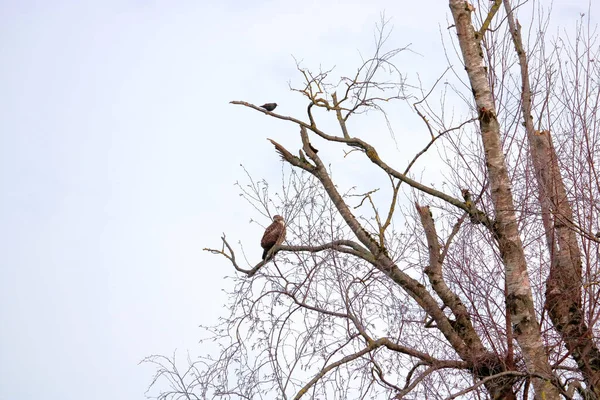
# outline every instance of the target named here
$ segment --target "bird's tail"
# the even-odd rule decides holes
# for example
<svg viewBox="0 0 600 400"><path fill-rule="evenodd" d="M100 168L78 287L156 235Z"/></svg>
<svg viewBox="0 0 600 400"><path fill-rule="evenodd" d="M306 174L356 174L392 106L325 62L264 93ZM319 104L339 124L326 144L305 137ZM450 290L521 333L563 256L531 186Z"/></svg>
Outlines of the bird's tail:
<svg viewBox="0 0 600 400"><path fill-rule="evenodd" d="M264 249L262 257L263 260L266 260L267 255L269 251L268 247L267 249Z"/></svg>

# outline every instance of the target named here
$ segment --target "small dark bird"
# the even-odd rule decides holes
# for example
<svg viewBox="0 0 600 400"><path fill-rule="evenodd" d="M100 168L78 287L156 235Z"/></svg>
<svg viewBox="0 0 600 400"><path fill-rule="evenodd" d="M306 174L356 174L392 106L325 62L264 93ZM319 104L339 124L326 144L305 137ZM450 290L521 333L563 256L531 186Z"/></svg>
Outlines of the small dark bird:
<svg viewBox="0 0 600 400"><path fill-rule="evenodd" d="M266 103L261 106L260 107L270 112L274 110L277 106L277 103Z"/></svg>

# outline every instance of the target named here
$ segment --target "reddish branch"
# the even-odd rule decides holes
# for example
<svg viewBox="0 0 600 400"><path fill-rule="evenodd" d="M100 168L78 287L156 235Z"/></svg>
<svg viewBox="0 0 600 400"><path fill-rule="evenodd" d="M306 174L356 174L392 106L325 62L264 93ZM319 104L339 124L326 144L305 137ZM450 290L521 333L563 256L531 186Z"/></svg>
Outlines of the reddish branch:
<svg viewBox="0 0 600 400"><path fill-rule="evenodd" d="M272 112L268 112L253 104L241 101L231 101L230 104L242 105L270 115L278 119L289 121L298 124L300 127L313 132L322 138L332 142L344 143L349 146L363 151L371 161L387 173L403 182L420 191L440 199L454 206L467 212L480 222L491 228L493 223L482 211L478 210L473 214L473 210L466 206L464 202L447 194L423 184L410 178L405 174L400 172L389 165L381 159L373 146L361 139L352 137L348 138L330 135L322 131L315 126L306 123L293 117L285 116ZM301 165L292 164L299 167Z"/></svg>
<svg viewBox="0 0 600 400"><path fill-rule="evenodd" d="M366 260L384 273L403 288L433 318L438 326L457 352L468 359L468 353L462 340L454 331L449 321L434 299L420 283L400 270L389 257L386 250L380 247L378 242L363 227L346 204L329 175L325 166L318 155L311 151L307 146L308 140L305 127L301 125L301 136L303 141L304 149L316 166L308 166L275 141L271 140L282 157L291 164L303 169L312 174L319 180L340 214L357 238L368 250L372 255Z"/></svg>
<svg viewBox="0 0 600 400"><path fill-rule="evenodd" d="M527 55L522 41L520 24L515 20L512 9L508 0L504 0L511 34L520 65L522 84L521 101L523 117L538 188L538 196L542 213L542 218L550 259L550 272L546 285L546 307L553 324L563 339L568 349L581 370L588 387L596 396L600 396L600 352L594 340L591 330L585 322L581 303L582 273L582 265L581 254L573 224L573 211L567 197L565 186L559 169L558 160L549 131L536 131L534 127L532 105L532 95L528 67Z"/></svg>
<svg viewBox="0 0 600 400"><path fill-rule="evenodd" d="M507 295L506 299L516 339L522 349L524 358L529 371L546 379L532 378L537 398L549 400L559 399L559 392L551 383L552 371L542 342L540 328L536 316L523 247L519 234L511 190L511 185L504 156L500 135L500 126L496 117L496 108L489 82L479 38L473 26L471 19L472 6L465 0L450 0L450 7L455 23L458 40L477 108L480 113L480 126L492 199L496 216L494 227L494 232L505 268L505 274Z"/></svg>
<svg viewBox="0 0 600 400"><path fill-rule="evenodd" d="M444 279L442 271L442 254L432 214L429 207L416 204L416 208L419 214L424 231L429 251L429 264L424 271L433 289L452 312L456 319L453 324L454 328L464 341L471 353L475 372L480 379L503 371L507 368L497 355L486 351L479 337L472 324L469 312L460 299L447 285ZM512 388L514 381L510 379L494 380L486 379L486 386L491 395L495 398L499 396L505 399L516 399Z"/></svg>
<svg viewBox="0 0 600 400"><path fill-rule="evenodd" d="M366 231L354 216L338 192L329 175L322 161L308 146L308 139L306 128L301 125L301 136L305 150L315 165L299 159L277 142L270 140L284 160L295 166L303 169L318 178L341 215L361 243L368 249L370 256L364 259L369 262L403 288L434 320L438 328L446 338L461 358L467 362L478 376L485 377L503 370L502 362L497 355L487 352L474 331L469 319L465 308L457 297L450 294L448 288L444 286L443 281L436 282L436 287L456 313L456 317L460 319L460 323L456 325L448 319L429 292L417 281L401 271L389 257L386 250ZM511 387L511 381L500 381L490 382L487 386L495 398L503 398L510 399L514 397ZM438 247L437 254L441 257Z"/></svg>

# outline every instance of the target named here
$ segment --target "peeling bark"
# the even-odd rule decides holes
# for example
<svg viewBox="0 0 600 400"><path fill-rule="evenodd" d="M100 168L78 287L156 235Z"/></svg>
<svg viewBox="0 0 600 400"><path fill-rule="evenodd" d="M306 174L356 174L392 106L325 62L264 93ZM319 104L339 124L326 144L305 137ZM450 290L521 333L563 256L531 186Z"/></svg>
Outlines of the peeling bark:
<svg viewBox="0 0 600 400"><path fill-rule="evenodd" d="M500 137L500 127L496 117L496 110L483 59L479 38L472 24L471 17L472 7L468 2L461 0L450 0L450 7L455 23L459 43L475 101L480 117L480 127L493 203L496 216L494 232L505 268L506 300L514 330L515 337L521 349L529 372L548 378L532 377L537 399L559 399L559 393L556 387L551 384L552 370L547 358L541 338L540 327L536 317L523 247L518 231L510 183Z"/></svg>
<svg viewBox="0 0 600 400"><path fill-rule="evenodd" d="M365 230L344 201L334 184L319 156L308 148L308 136L305 128L301 126L301 135L305 151L315 165L300 160L279 144L271 140L282 157L291 164L303 169L317 177L335 206L357 238L366 248L369 254L356 254L373 265L404 289L422 308L435 322L437 327L447 340L462 360L466 361L476 376L482 379L505 371L504 361L497 355L486 350L482 344L473 327L467 310L456 295L437 277L441 278L441 267L434 266L432 272L437 282L435 286L444 302L452 305L451 309L456 312L457 322L448 319L434 298L423 285L400 270L387 254L386 250ZM516 399L512 388L513 378L509 376L486 381L485 385L493 399Z"/></svg>
<svg viewBox="0 0 600 400"><path fill-rule="evenodd" d="M507 371L507 368L498 355L487 351L481 341L471 322L470 313L457 295L449 288L444 280L442 272L442 262L438 238L432 214L429 207L416 204L416 208L418 212L424 229L429 251L429 264L424 270L434 290L444 303L453 313L456 319L453 324L453 328L463 339L471 354L474 375L481 379ZM514 382L511 376L486 381L485 386L493 399L516 399L512 386Z"/></svg>
<svg viewBox="0 0 600 400"><path fill-rule="evenodd" d="M538 188L538 196L542 213L542 221L550 257L550 272L546 285L546 299L545 306L553 323L582 372L589 389L598 397L600 393L600 352L593 340L592 333L584 321L581 303L582 271L582 258L575 232L572 228L573 212L567 197L556 154L549 131L535 131L531 106L532 98L527 57L522 41L520 25L515 19L509 2L504 0L510 30L519 60L522 82L522 112Z"/></svg>
<svg viewBox="0 0 600 400"><path fill-rule="evenodd" d="M356 237L366 248L371 254L364 260L369 262L389 277L406 291L434 320L440 330L460 357L464 360L470 360L470 354L463 340L454 330L450 322L433 297L422 284L400 270L396 264L391 260L387 253L359 222L343 199L329 175L325 166L318 155L310 150L308 146L308 135L305 127L301 126L301 134L304 150L315 165L301 162L299 158L294 156L279 144L271 140L282 157L291 164L307 171L315 176L320 182L338 211Z"/></svg>

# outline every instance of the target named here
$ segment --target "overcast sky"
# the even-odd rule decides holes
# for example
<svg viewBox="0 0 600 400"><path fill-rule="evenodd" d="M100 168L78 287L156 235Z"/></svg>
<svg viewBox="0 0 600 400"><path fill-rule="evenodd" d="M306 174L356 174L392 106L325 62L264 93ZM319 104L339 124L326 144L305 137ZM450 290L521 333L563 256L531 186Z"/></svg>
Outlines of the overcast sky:
<svg viewBox="0 0 600 400"><path fill-rule="evenodd" d="M239 197L234 182L244 179L241 163L256 177L277 181L282 167L265 137L285 142L297 137L296 127L228 103L231 99L260 103L277 101L280 113L303 117L306 101L288 90L288 81L299 81L292 54L307 67L335 67L338 72L352 71L372 48L374 28L384 10L393 23L392 47L410 46L415 52L402 55L397 65L415 79L417 70L427 81L436 78L445 68L439 33L447 30L448 7L446 1L258 1L106 0L100 1L0 0L0 297L0 400L143 399L154 369L137 363L149 354L171 354L176 349L201 354L199 324L212 324L224 311L226 276L235 274L225 259L202 252L204 246L218 247L221 231L235 242L242 239L251 256L259 258L261 227L248 221L261 217ZM587 12L588 0L554 1L554 22L572 29L581 12ZM409 126L394 126L399 141L417 145ZM409 109L400 107L391 113L401 122Z"/></svg>

